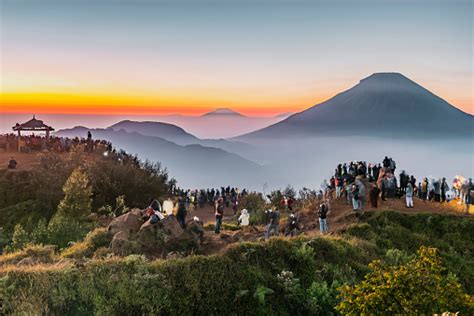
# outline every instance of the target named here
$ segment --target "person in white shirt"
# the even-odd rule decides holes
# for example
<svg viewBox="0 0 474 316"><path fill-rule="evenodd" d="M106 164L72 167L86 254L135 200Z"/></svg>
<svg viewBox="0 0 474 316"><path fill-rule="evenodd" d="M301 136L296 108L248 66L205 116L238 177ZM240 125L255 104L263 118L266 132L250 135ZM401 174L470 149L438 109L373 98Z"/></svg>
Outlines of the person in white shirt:
<svg viewBox="0 0 474 316"><path fill-rule="evenodd" d="M238 221L241 227L244 227L249 225L249 221L250 215L249 215L247 210L245 209L244 208L241 212L241 214L238 219Z"/></svg>

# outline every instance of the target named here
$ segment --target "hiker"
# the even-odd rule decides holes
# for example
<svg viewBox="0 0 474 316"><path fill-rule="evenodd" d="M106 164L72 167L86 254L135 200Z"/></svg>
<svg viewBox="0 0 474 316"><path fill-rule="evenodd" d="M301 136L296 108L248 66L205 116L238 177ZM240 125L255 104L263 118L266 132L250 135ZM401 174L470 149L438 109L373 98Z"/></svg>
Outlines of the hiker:
<svg viewBox="0 0 474 316"><path fill-rule="evenodd" d="M326 233L328 230L326 218L328 211L327 207L325 203L322 203L321 205L320 203L319 214L320 232L322 233Z"/></svg>
<svg viewBox="0 0 474 316"><path fill-rule="evenodd" d="M413 202L414 189L411 183L408 183L406 189L406 207L408 208L412 208L414 207Z"/></svg>
<svg viewBox="0 0 474 316"><path fill-rule="evenodd" d="M441 200L441 185L439 179L436 179L434 183L434 199L436 202L440 202Z"/></svg>
<svg viewBox="0 0 474 316"><path fill-rule="evenodd" d="M341 197L341 193L343 186L343 182L341 177L339 176L335 178L336 194L336 198L340 198Z"/></svg>
<svg viewBox="0 0 474 316"><path fill-rule="evenodd" d="M10 169L16 169L17 165L17 161L12 157L14 156L12 156L8 164L7 168Z"/></svg>
<svg viewBox="0 0 474 316"><path fill-rule="evenodd" d="M352 195L351 186L347 180L348 179L344 180L344 190L345 192L347 205L351 205L352 203Z"/></svg>
<svg viewBox="0 0 474 316"><path fill-rule="evenodd" d="M186 228L186 220L187 210L184 197L180 197L178 204L178 208L176 216L176 218L181 227L184 229Z"/></svg>
<svg viewBox="0 0 474 316"><path fill-rule="evenodd" d="M358 199L359 199L359 195L358 186L355 184L354 183L351 187L352 199L353 211L357 211L357 210L359 206Z"/></svg>
<svg viewBox="0 0 474 316"><path fill-rule="evenodd" d="M400 180L399 182L400 184L400 188L401 192L405 193L406 191L407 186L409 179L409 178L406 174L404 170L403 169L399 176Z"/></svg>
<svg viewBox="0 0 474 316"><path fill-rule="evenodd" d="M378 187L379 186L375 185L371 188L369 195L370 195L370 199L371 205L373 208L377 208L378 204L378 197L381 191Z"/></svg>
<svg viewBox="0 0 474 316"><path fill-rule="evenodd" d="M362 181L358 180L356 184L357 184L359 194L358 197L358 207L359 209L363 209L364 205L365 195L365 186Z"/></svg>
<svg viewBox="0 0 474 316"><path fill-rule="evenodd" d="M278 210L274 210L270 209L264 212L269 218L270 220L268 225L267 226L265 235L265 239L269 239L273 232L273 235L278 236L278 229L279 225L280 213Z"/></svg>
<svg viewBox="0 0 474 316"><path fill-rule="evenodd" d="M247 209L243 209L241 212L241 214L238 219L238 223L240 227L244 227L249 226L249 221L250 215L248 213Z"/></svg>
<svg viewBox="0 0 474 316"><path fill-rule="evenodd" d="M449 190L449 187L447 183L446 184L446 179L447 178L443 177L441 185L441 203L446 202L446 194Z"/></svg>
<svg viewBox="0 0 474 316"><path fill-rule="evenodd" d="M215 234L220 234L221 226L224 213L224 206L225 204L224 199L223 197L219 197L216 201L215 206L215 216L216 220L215 229Z"/></svg>
<svg viewBox="0 0 474 316"><path fill-rule="evenodd" d="M421 190L422 200L425 201L427 200L428 196L428 185L429 187L428 179L425 177L421 185Z"/></svg>
<svg viewBox="0 0 474 316"><path fill-rule="evenodd" d="M471 194L474 189L474 185L472 181L472 178L469 178L469 182L467 183L465 199L465 210L468 215L470 211L470 206L472 202L471 195Z"/></svg>
<svg viewBox="0 0 474 316"><path fill-rule="evenodd" d="M292 213L291 213L288 218L288 221L287 226L285 229L285 236L291 235L289 236L293 237L296 232L298 227L297 218L296 214Z"/></svg>

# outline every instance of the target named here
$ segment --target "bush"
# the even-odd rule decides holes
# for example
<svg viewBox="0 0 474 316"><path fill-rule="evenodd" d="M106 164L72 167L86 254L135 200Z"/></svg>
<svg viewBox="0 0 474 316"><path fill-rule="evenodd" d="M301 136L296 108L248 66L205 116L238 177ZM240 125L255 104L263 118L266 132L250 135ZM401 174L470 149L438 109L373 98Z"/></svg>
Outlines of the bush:
<svg viewBox="0 0 474 316"><path fill-rule="evenodd" d="M383 265L379 259L368 265L373 271L366 275L362 282L353 286L348 285L341 287L340 297L342 301L337 308L342 314L377 314L381 313L398 314L438 314L447 311L459 311L466 314L472 314L474 310L474 302L473 297L465 294L456 277L452 273L447 273L435 248L420 247L416 258L401 266L391 266Z"/></svg>
<svg viewBox="0 0 474 316"><path fill-rule="evenodd" d="M31 258L34 262L39 263L50 263L54 261L55 246L49 245L45 246L41 245L26 245L23 249L0 256L0 267L6 265L15 264L19 262L25 258Z"/></svg>
<svg viewBox="0 0 474 316"><path fill-rule="evenodd" d="M69 247L62 251L61 256L65 258L73 258L77 259L84 258L91 258L98 249L102 247L107 247L110 243L111 239L107 232L106 228L97 228L87 234L83 241L77 242Z"/></svg>

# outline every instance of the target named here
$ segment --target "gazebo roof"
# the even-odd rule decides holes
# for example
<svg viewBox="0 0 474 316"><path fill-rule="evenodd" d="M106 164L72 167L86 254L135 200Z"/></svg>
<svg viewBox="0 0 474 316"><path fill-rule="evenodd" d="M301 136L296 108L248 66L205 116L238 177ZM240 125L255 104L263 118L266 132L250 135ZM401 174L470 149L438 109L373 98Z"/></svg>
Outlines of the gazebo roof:
<svg viewBox="0 0 474 316"><path fill-rule="evenodd" d="M14 126L11 128L15 131L54 131L54 128L45 124L44 124L42 120L37 120L34 115L33 118L26 122L21 124L18 123Z"/></svg>

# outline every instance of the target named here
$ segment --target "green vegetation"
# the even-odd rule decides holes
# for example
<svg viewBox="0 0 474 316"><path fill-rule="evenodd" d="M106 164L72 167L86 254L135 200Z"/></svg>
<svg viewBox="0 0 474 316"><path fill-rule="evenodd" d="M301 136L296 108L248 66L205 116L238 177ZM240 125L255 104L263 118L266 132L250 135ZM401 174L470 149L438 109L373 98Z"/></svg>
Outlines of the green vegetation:
<svg viewBox="0 0 474 316"><path fill-rule="evenodd" d="M44 244L51 243L64 248L69 242L83 238L94 225L94 219L88 216L93 213L104 215L120 214L132 207L144 207L150 197L162 198L174 180L169 180L167 172L158 164L138 161L135 157L124 154L111 154L107 157L100 156L88 157L79 146L69 154L46 153L40 154L37 167L31 171L16 171L0 170L0 218L2 219L0 235L0 252L19 249L27 244ZM114 209L108 205L116 205ZM15 232L15 241L12 239Z"/></svg>
<svg viewBox="0 0 474 316"><path fill-rule="evenodd" d="M474 233L474 219L470 217L462 217L451 215L425 214L416 214L410 215L392 212L363 213L359 218L360 223L348 227L345 233L346 236L355 237L366 241L375 246L378 256L382 257L389 251L395 249L407 256L413 254L422 246L434 247L438 249L449 271L457 275L463 284L470 293L474 293Z"/></svg>
<svg viewBox="0 0 474 316"><path fill-rule="evenodd" d="M440 312L459 311L470 313L474 311L474 299L465 293L455 275L451 273L446 273L436 249L432 248L421 247L416 257L406 264L398 266L386 266L379 260L375 261L368 266L373 270L366 275L362 282L354 286L347 285L342 287L340 296L342 301L337 308L342 314L376 314L383 311L393 314L400 314L427 315Z"/></svg>

